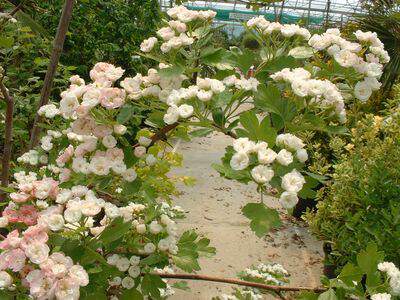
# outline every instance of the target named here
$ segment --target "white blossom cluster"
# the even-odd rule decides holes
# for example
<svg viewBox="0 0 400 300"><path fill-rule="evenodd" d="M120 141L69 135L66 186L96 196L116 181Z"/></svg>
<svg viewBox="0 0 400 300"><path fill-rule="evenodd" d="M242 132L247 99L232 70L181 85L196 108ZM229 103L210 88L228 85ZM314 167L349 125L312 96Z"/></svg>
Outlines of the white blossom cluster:
<svg viewBox="0 0 400 300"><path fill-rule="evenodd" d="M290 68L285 68L271 75L271 78L276 81L284 81L289 83L295 95L303 98L308 96L310 99L310 104L314 103L319 105L323 108L334 108L337 115L343 124L346 120L346 114L343 96L337 86L328 80L324 80L312 79L310 72L302 68L288 69Z"/></svg>
<svg viewBox="0 0 400 300"><path fill-rule="evenodd" d="M363 102L367 101L371 95L373 91L378 90L382 84L377 80L381 77L383 70L383 64L389 62L390 58L382 43L378 38L376 33L368 32L363 32L358 30L354 33L357 39L360 43L349 41L340 36L340 31L336 28L329 29L321 35L317 34L313 35L308 42L311 47L318 51L326 50L328 54L332 56L337 63L343 67L352 68L365 78L355 84L354 90L354 94L356 98ZM365 47L362 46L367 46L368 52L364 54Z"/></svg>
<svg viewBox="0 0 400 300"><path fill-rule="evenodd" d="M244 271L241 275L246 278L246 277L250 277L256 279L262 279L265 284L269 284L280 285L284 284L283 279L289 275L286 269L281 265L276 263L272 264L268 264L260 263L257 267L247 268Z"/></svg>
<svg viewBox="0 0 400 300"><path fill-rule="evenodd" d="M204 11L196 11L190 10L183 6L176 6L169 9L166 13L173 19L168 22L168 26L163 27L158 30L157 33L162 42L160 49L162 53L167 53L174 49L178 49L193 44L194 38L190 32L187 32L188 26L185 24L194 21L199 20L203 22L212 20L215 16L216 12L210 10ZM140 50L145 53L151 52L159 40L155 37L151 37L141 42Z"/></svg>
<svg viewBox="0 0 400 300"><path fill-rule="evenodd" d="M40 163L44 164L47 163L48 159L49 158L45 155L41 155L37 150L32 149L17 158L17 162L23 163L25 164L29 164L33 166L35 166L39 164Z"/></svg>
<svg viewBox="0 0 400 300"><path fill-rule="evenodd" d="M234 75L232 75L225 78L224 77L223 83L228 87L234 87L239 90L251 91L256 92L259 84L259 82L256 78L252 77L248 78L248 79L243 76L242 75L239 79Z"/></svg>
<svg viewBox="0 0 400 300"><path fill-rule="evenodd" d="M275 32L281 33L280 34L285 37L288 38L295 36L299 36L307 41L311 36L310 32L305 28L300 27L296 24L281 24L277 22L270 22L262 16L258 16L247 21L247 26L250 28L255 28L259 30L263 35L270 35Z"/></svg>
<svg viewBox="0 0 400 300"><path fill-rule="evenodd" d="M235 152L230 161L230 166L235 170L245 170L250 164L250 156L253 155L257 157L258 165L252 168L251 175L254 181L260 185L269 184L275 175L273 167L273 163L288 167L296 158L299 162L304 163L308 158L307 152L304 148L305 144L297 137L291 134L279 134L276 139L276 145L282 148L278 153L268 147L268 143L264 142L259 142L255 143L247 138L239 138L233 141L233 148ZM284 208L289 209L295 206L298 201L297 193L301 190L305 182L304 178L297 170L293 170L282 177L281 188L284 190L280 197L279 201Z"/></svg>
<svg viewBox="0 0 400 300"><path fill-rule="evenodd" d="M400 270L391 262L384 262L378 264L378 270L386 273L389 279L389 283L391 288L391 294L395 296L400 296ZM389 299L391 298L386 298Z"/></svg>

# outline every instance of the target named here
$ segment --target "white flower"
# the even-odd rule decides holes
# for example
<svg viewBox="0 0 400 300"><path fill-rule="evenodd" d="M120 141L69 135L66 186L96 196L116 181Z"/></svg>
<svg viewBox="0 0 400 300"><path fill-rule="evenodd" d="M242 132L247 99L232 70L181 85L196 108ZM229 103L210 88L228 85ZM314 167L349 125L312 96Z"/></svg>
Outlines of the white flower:
<svg viewBox="0 0 400 300"><path fill-rule="evenodd" d="M209 101L212 97L213 94L212 91L199 90L197 93L197 95L198 99L204 102L205 102Z"/></svg>
<svg viewBox="0 0 400 300"><path fill-rule="evenodd" d="M178 112L181 118L188 118L192 116L193 112L194 111L193 106L185 104L178 106Z"/></svg>
<svg viewBox="0 0 400 300"><path fill-rule="evenodd" d="M130 289L134 287L135 283L134 279L132 277L126 276L128 277L123 278L121 283L123 288Z"/></svg>
<svg viewBox="0 0 400 300"><path fill-rule="evenodd" d="M50 250L47 244L39 243L40 242L37 242L29 244L25 250L25 255L30 259L32 263L39 264L43 263L48 257Z"/></svg>
<svg viewBox="0 0 400 300"><path fill-rule="evenodd" d="M121 124L117 124L113 126L114 133L118 135L122 135L126 133L127 129L127 127Z"/></svg>
<svg viewBox="0 0 400 300"><path fill-rule="evenodd" d="M94 200L86 200L80 202L80 207L81 211L84 216L94 216L98 214L101 210L101 206Z"/></svg>
<svg viewBox="0 0 400 300"><path fill-rule="evenodd" d="M149 166L154 166L157 162L157 160L155 156L151 154L147 156L146 159L146 164Z"/></svg>
<svg viewBox="0 0 400 300"><path fill-rule="evenodd" d="M102 139L102 143L106 148L110 149L115 147L117 143L117 140L111 135L107 135Z"/></svg>
<svg viewBox="0 0 400 300"><path fill-rule="evenodd" d="M13 283L13 279L12 278L8 273L4 271L0 271L0 289L3 289L9 287Z"/></svg>
<svg viewBox="0 0 400 300"><path fill-rule="evenodd" d="M170 106L168 109L166 114L165 114L163 119L166 124L172 124L178 121L180 115L177 107L175 106Z"/></svg>
<svg viewBox="0 0 400 300"><path fill-rule="evenodd" d="M82 216L82 213L78 206L77 208L67 208L64 212L64 218L68 223L72 223L79 222Z"/></svg>
<svg viewBox="0 0 400 300"><path fill-rule="evenodd" d="M305 145L301 139L292 134L288 133L284 134L279 134L276 139L276 144L279 145L283 146L289 149L290 150L297 150L303 148Z"/></svg>
<svg viewBox="0 0 400 300"><path fill-rule="evenodd" d="M118 277L115 277L111 280L110 280L109 284L112 286L117 286L121 285L122 278L121 280L121 278L117 276Z"/></svg>
<svg viewBox="0 0 400 300"><path fill-rule="evenodd" d="M247 154L243 152L238 152L233 155L230 162L230 166L235 170L242 170L246 168L249 164L249 158Z"/></svg>
<svg viewBox="0 0 400 300"><path fill-rule="evenodd" d="M6 217L0 217L0 228L4 228L7 227L8 223L8 218Z"/></svg>
<svg viewBox="0 0 400 300"><path fill-rule="evenodd" d="M287 166L293 162L293 155L288 151L285 149L281 149L283 150L280 150L276 157L276 160L282 165Z"/></svg>
<svg viewBox="0 0 400 300"><path fill-rule="evenodd" d="M303 163L308 160L308 155L306 150L304 149L298 149L296 152L296 156L299 161Z"/></svg>
<svg viewBox="0 0 400 300"><path fill-rule="evenodd" d="M139 266L137 265L129 267L128 272L131 277L136 278L140 275L141 270Z"/></svg>
<svg viewBox="0 0 400 300"><path fill-rule="evenodd" d="M244 138L239 138L234 140L233 143L233 147L236 152L238 152L249 153L253 151L255 147L255 143L251 141L246 137L242 137Z"/></svg>
<svg viewBox="0 0 400 300"><path fill-rule="evenodd" d="M290 209L292 208L297 204L298 200L297 194L294 192L288 192L286 191L282 193L279 199L279 201L283 208Z"/></svg>
<svg viewBox="0 0 400 300"><path fill-rule="evenodd" d="M51 214L51 215L46 217L46 222L50 230L51 229L53 231L58 231L64 228L64 219L62 215L58 214Z"/></svg>
<svg viewBox="0 0 400 300"><path fill-rule="evenodd" d="M140 257L138 256L132 256L130 259L130 263L132 266L136 266L139 265L140 261Z"/></svg>
<svg viewBox="0 0 400 300"><path fill-rule="evenodd" d="M68 93L61 99L60 104L60 112L63 116L65 118L70 118L78 107L79 103L76 96L75 95L71 93Z"/></svg>
<svg viewBox="0 0 400 300"><path fill-rule="evenodd" d="M264 184L268 182L272 179L274 175L274 171L269 167L263 165L259 165L252 169L251 174L253 178L257 183Z"/></svg>
<svg viewBox="0 0 400 300"><path fill-rule="evenodd" d="M379 294L375 294L371 296L371 300L389 300L391 299L391 295L386 293L377 293Z"/></svg>
<svg viewBox="0 0 400 300"><path fill-rule="evenodd" d="M136 171L132 168L130 168L126 170L122 175L124 180L129 181L127 182L131 182L133 181L137 178L137 174Z"/></svg>
<svg viewBox="0 0 400 300"><path fill-rule="evenodd" d="M282 178L282 182L281 185L283 189L289 192L294 192L296 193L300 191L305 183L305 179L304 178L297 170L294 170L289 173L285 174Z"/></svg>
<svg viewBox="0 0 400 300"><path fill-rule="evenodd" d="M69 277L70 275L72 279L81 286L85 286L88 285L89 281L89 277L87 273L83 267L79 265L73 265L69 270Z"/></svg>
<svg viewBox="0 0 400 300"><path fill-rule="evenodd" d="M259 163L264 164L271 164L276 158L277 157L277 153L271 149L269 148L267 149L262 149L257 152L258 158Z"/></svg>
<svg viewBox="0 0 400 300"><path fill-rule="evenodd" d="M360 81L355 85L354 92L356 98L363 102L367 101L370 97L372 93L372 90L370 86L367 82L363 81Z"/></svg>
<svg viewBox="0 0 400 300"><path fill-rule="evenodd" d="M159 225L157 221L152 221L149 226L149 229L152 234L157 234L162 231L163 228L160 224Z"/></svg>
<svg viewBox="0 0 400 300"><path fill-rule="evenodd" d="M334 58L338 64L342 66L343 67L350 67L356 64L358 60L358 56L354 53L348 50L340 50L340 51L334 54Z"/></svg>
<svg viewBox="0 0 400 300"><path fill-rule="evenodd" d="M124 272L128 270L130 266L130 260L125 257L120 257L116 262L116 266L119 271Z"/></svg>
<svg viewBox="0 0 400 300"><path fill-rule="evenodd" d="M41 107L40 108L38 112L39 115L43 116L43 115L47 118L53 118L60 113L56 106L53 104L49 104Z"/></svg>
<svg viewBox="0 0 400 300"><path fill-rule="evenodd" d="M162 27L157 31L157 35L161 37L163 40L168 41L174 37L175 37L175 32L172 28L168 27Z"/></svg>
<svg viewBox="0 0 400 300"><path fill-rule="evenodd" d="M143 41L140 46L140 50L143 52L150 52L153 48L157 42L158 41L157 38L153 37L150 37L150 38Z"/></svg>
<svg viewBox="0 0 400 300"><path fill-rule="evenodd" d="M152 243L147 243L144 247L144 252L148 254L149 254L153 253L156 249L156 246Z"/></svg>
<svg viewBox="0 0 400 300"><path fill-rule="evenodd" d="M146 225L144 224L138 224L136 227L136 229L139 234L143 234L146 233Z"/></svg>
<svg viewBox="0 0 400 300"><path fill-rule="evenodd" d="M144 136L140 136L138 140L139 144L142 146L146 147L150 146L150 145L152 141L152 139Z"/></svg>

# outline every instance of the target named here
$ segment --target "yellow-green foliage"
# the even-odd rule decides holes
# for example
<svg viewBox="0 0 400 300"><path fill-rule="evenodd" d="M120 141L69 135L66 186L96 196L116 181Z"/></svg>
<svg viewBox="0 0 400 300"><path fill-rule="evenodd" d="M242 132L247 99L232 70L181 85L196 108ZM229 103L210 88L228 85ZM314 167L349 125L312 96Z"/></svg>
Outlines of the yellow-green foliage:
<svg viewBox="0 0 400 300"><path fill-rule="evenodd" d="M306 218L313 232L322 239L332 244L333 251L329 257L330 262L340 266L355 258L356 254L370 242L376 242L379 248L384 251L387 259L397 264L400 263L400 204L400 116L393 112L389 116L383 117L368 115L352 129L351 143L347 144L338 164L334 165L334 171L332 183L318 192L318 202L316 213L307 213Z"/></svg>

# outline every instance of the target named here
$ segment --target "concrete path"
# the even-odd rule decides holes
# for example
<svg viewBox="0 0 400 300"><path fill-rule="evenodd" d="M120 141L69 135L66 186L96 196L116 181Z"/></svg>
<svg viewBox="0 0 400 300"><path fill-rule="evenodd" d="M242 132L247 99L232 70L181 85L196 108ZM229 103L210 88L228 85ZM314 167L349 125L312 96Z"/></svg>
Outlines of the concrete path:
<svg viewBox="0 0 400 300"><path fill-rule="evenodd" d="M281 264L291 273L291 285L317 286L322 272L322 244L312 237L302 223L294 220L283 213L284 225L281 229L261 239L257 237L250 229L248 220L241 213L241 209L246 203L259 201L258 195L253 184L246 185L221 178L217 172L211 168L211 163L219 163L226 146L231 144L231 138L217 133L204 138L198 138L188 143L180 143L178 151L184 154L184 167L175 171L172 175L186 175L194 177L197 181L194 187L179 187L182 192L180 196L176 198L175 204L180 205L187 213L187 218L179 222L182 229L196 228L199 232L211 239L211 244L217 249L217 253L214 257L201 259L201 274L236 278L236 273L252 265L262 262L276 262ZM232 291L232 285L217 283L188 281L191 291L187 292L177 290L175 295L170 299L179 300L203 300ZM279 208L278 202L272 197L264 200L269 206Z"/></svg>

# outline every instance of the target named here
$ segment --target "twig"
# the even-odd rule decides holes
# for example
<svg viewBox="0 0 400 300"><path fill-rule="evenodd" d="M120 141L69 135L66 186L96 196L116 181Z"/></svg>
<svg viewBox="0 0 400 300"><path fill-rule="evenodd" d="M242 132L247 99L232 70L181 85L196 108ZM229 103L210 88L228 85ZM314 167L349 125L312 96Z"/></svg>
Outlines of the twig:
<svg viewBox="0 0 400 300"><path fill-rule="evenodd" d="M160 140L166 139L166 134L176 128L179 124L178 122L172 124L164 126L151 137L152 142L151 142L150 146L154 144L156 142ZM140 145L141 144L137 143L132 146L135 147L136 147Z"/></svg>
<svg viewBox="0 0 400 300"><path fill-rule="evenodd" d="M290 286L284 286L268 285L260 283L251 282L237 279L229 278L224 278L212 276L197 274L180 274L158 273L154 273L154 275L158 275L162 278L178 279L195 280L209 281L240 285L274 291L276 292L287 291L307 291L322 292L326 291L326 288L320 287L312 287Z"/></svg>
<svg viewBox="0 0 400 300"><path fill-rule="evenodd" d="M63 47L66 35L72 15L74 0L66 0L64 5L58 26L56 35L53 44L53 49L51 55L50 62L45 76L43 88L42 87L40 101L37 110L42 106L48 103L51 91L53 80L54 79L59 60ZM37 112L34 121L31 134L30 145L30 150L37 144L40 131L40 127L38 125L41 120L41 118Z"/></svg>
<svg viewBox="0 0 400 300"><path fill-rule="evenodd" d="M0 90L4 97L6 104L6 106L5 133L4 146L2 163L1 186L7 187L8 185L11 154L13 126L13 121L14 101L8 92L1 78L0 83ZM0 192L0 196L4 194L3 192Z"/></svg>

